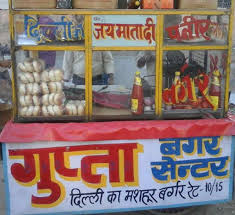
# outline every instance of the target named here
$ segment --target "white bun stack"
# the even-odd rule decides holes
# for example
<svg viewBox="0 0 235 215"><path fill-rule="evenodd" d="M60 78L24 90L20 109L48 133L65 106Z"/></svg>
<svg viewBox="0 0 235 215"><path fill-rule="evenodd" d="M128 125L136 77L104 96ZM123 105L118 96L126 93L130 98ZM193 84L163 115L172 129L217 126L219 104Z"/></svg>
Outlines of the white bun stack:
<svg viewBox="0 0 235 215"><path fill-rule="evenodd" d="M54 105L50 105L48 106L42 106L42 115L45 116L49 117L50 116L62 116L63 114L63 110L62 106Z"/></svg>
<svg viewBox="0 0 235 215"><path fill-rule="evenodd" d="M63 71L59 69L53 69L49 70L44 70L41 74L41 82L42 102L42 115L47 117L52 116L62 116L63 114L65 97L63 91Z"/></svg>
<svg viewBox="0 0 235 215"><path fill-rule="evenodd" d="M20 112L20 116L26 117L39 116L41 112L41 107L39 106L29 106L27 107L21 107Z"/></svg>
<svg viewBox="0 0 235 215"><path fill-rule="evenodd" d="M41 80L44 82L59 82L63 81L63 71L59 69L52 69L50 70L44 70L41 75Z"/></svg>
<svg viewBox="0 0 235 215"><path fill-rule="evenodd" d="M81 100L72 100L68 102L65 107L65 112L67 115L74 116L84 116L85 112L85 101L83 100L79 101Z"/></svg>
<svg viewBox="0 0 235 215"><path fill-rule="evenodd" d="M19 86L18 90L19 96L19 103L20 107L19 112L20 116L26 117L43 116L49 117L52 116L62 116L64 111L64 103L65 97L63 91L63 71L59 69L45 69L45 63L40 59L36 59L28 58L22 63L18 63L19 79Z"/></svg>
<svg viewBox="0 0 235 215"><path fill-rule="evenodd" d="M40 84L41 80L41 74L45 67L45 62L39 59L27 58L23 63L19 63L18 65L19 77L19 86L18 90L19 98L19 104L20 106L19 115L25 117L40 116L41 112L41 97L40 99L41 92L41 88Z"/></svg>

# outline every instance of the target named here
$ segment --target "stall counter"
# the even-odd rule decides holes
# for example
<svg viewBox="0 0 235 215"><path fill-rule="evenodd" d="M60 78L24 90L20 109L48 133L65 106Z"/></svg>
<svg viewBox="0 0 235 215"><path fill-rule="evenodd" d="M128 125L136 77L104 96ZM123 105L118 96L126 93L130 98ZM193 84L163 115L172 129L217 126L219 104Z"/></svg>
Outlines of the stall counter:
<svg viewBox="0 0 235 215"><path fill-rule="evenodd" d="M8 122L3 130L0 139L3 143L3 157L4 175L6 182L7 214L11 215L34 214L88 214L135 211L167 208L186 207L196 205L214 204L232 201L235 137L235 123L229 119L205 119L203 120L140 121L99 122L89 123L43 123L23 124Z"/></svg>

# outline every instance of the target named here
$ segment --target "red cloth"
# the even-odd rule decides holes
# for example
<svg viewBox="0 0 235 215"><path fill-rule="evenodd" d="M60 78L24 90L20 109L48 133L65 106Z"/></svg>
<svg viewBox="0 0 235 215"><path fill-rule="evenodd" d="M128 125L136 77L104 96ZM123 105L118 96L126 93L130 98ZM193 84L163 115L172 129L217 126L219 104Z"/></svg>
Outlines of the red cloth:
<svg viewBox="0 0 235 215"><path fill-rule="evenodd" d="M122 94L124 95L105 93L101 93L93 92L93 98L94 102L103 106L113 108L119 109L121 108L128 109L130 106L130 95Z"/></svg>
<svg viewBox="0 0 235 215"><path fill-rule="evenodd" d="M199 120L176 120L154 121L128 121L106 122L75 123L38 123L24 124L8 122L4 128L0 136L0 141L6 143L25 143L43 141L91 141L114 140L150 139L167 138L193 137L202 136L230 136L235 135L235 122L228 119L201 119Z"/></svg>

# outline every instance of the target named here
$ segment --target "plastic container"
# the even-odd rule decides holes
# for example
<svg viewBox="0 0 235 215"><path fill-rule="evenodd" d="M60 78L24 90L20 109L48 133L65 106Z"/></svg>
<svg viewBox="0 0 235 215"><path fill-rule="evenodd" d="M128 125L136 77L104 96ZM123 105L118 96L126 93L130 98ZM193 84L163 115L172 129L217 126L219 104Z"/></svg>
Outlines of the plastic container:
<svg viewBox="0 0 235 215"><path fill-rule="evenodd" d="M132 114L136 115L140 115L143 114L143 109L144 101L143 90L142 83L140 75L140 72L137 71L135 75L135 78L132 91L131 100L131 110Z"/></svg>

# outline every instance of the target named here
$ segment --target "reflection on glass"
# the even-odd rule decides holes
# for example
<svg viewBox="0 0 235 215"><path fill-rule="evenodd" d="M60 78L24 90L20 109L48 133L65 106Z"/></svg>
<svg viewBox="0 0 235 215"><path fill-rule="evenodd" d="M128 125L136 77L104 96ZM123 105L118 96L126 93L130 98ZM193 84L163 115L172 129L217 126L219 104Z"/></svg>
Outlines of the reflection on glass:
<svg viewBox="0 0 235 215"><path fill-rule="evenodd" d="M164 74L163 81L163 106L164 110L183 109L202 109L206 108L215 111L223 107L226 71L227 52L214 50L215 51L169 51L164 53L164 66L163 70Z"/></svg>
<svg viewBox="0 0 235 215"><path fill-rule="evenodd" d="M97 52L93 52L92 72L92 84L95 85L109 85L113 84L114 68L114 62L112 54L110 51L95 51Z"/></svg>
<svg viewBox="0 0 235 215"><path fill-rule="evenodd" d="M15 17L16 39L18 45L39 45L47 43L58 43L65 42L64 46L67 42L80 42L84 40L84 16L74 15L51 15L47 16L43 15L17 15Z"/></svg>
<svg viewBox="0 0 235 215"><path fill-rule="evenodd" d="M18 89L17 91L19 112L18 112L20 117L25 117L29 118L36 117L47 117L48 120L52 117L59 117L67 115L71 116L84 117L85 115L85 85L80 85L79 87L69 82L64 82L66 73L64 72L62 63L64 56L64 52L42 52L26 52L20 51L16 53L17 69L17 85ZM48 55L48 58L44 57Z"/></svg>
<svg viewBox="0 0 235 215"><path fill-rule="evenodd" d="M164 37L165 43L169 44L184 43L188 43L196 45L200 45L198 43L199 41L201 45L210 44L227 44L228 30L229 18L227 15L219 16L210 16L188 15L165 15L164 33Z"/></svg>
<svg viewBox="0 0 235 215"><path fill-rule="evenodd" d="M93 80L93 115L108 116L116 116L129 115L134 117L138 115L154 114L155 106L155 52L147 51L136 52L132 51L126 52L122 51L104 52L95 51L93 54L93 78L95 78L97 74L102 74L102 80L96 85ZM133 110L138 109L138 105L140 107L137 115ZM136 96L137 91L143 93L137 94L141 97ZM136 77L136 72L138 73L138 77Z"/></svg>

